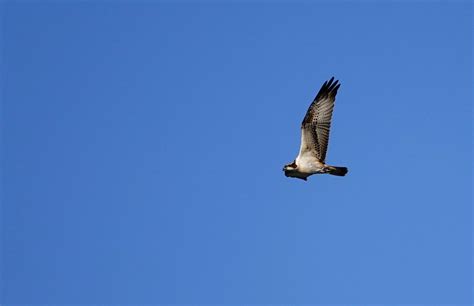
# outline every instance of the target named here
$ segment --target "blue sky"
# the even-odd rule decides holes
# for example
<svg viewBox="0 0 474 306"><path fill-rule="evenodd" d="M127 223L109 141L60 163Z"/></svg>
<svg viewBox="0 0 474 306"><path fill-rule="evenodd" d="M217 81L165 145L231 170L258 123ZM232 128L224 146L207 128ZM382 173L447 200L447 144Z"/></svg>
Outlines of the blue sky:
<svg viewBox="0 0 474 306"><path fill-rule="evenodd" d="M438 304L470 304L472 297L472 190L472 4L468 2L319 2L291 3L139 2L11 2L2 2L2 215L2 304L31 303L189 303ZM336 100L327 163L349 167L347 177L313 176L306 182L284 177L281 167L295 158L299 147L299 126L307 108L323 82L334 75L342 84Z"/></svg>

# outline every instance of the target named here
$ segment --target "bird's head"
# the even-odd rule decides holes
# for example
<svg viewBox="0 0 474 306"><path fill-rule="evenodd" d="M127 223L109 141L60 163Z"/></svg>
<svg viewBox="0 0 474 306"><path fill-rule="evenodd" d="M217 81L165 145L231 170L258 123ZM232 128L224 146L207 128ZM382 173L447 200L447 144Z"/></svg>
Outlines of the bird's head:
<svg viewBox="0 0 474 306"><path fill-rule="evenodd" d="M284 171L286 176L289 176L289 172L296 170L297 166L295 161L291 162L293 163L287 164L283 167L283 171Z"/></svg>

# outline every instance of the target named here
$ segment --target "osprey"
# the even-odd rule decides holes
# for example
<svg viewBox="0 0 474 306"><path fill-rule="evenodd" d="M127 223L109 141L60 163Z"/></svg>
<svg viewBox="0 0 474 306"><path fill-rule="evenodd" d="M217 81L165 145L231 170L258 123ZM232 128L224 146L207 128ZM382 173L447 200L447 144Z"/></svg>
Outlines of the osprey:
<svg viewBox="0 0 474 306"><path fill-rule="evenodd" d="M284 166L283 170L286 176L302 179L306 181L308 176L315 174L330 174L338 176L345 176L348 171L347 167L338 167L325 164L326 153L328 145L328 141L332 115L335 101L335 97L340 86L337 79L334 83L334 77L324 83L310 106L302 122L301 129L301 143L299 153L295 160L291 163Z"/></svg>

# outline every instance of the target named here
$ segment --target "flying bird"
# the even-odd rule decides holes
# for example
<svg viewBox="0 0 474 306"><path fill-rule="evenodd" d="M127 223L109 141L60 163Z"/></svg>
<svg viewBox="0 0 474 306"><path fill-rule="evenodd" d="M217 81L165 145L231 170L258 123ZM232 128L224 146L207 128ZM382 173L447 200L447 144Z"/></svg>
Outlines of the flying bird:
<svg viewBox="0 0 474 306"><path fill-rule="evenodd" d="M347 167L331 166L326 164L325 162L332 116L336 95L340 85L338 80L334 81L333 77L324 83L313 101L309 107L301 125L301 141L299 153L294 161L284 166L283 170L286 176L302 179L306 181L309 176L315 174L329 174L339 176L345 176L348 171Z"/></svg>

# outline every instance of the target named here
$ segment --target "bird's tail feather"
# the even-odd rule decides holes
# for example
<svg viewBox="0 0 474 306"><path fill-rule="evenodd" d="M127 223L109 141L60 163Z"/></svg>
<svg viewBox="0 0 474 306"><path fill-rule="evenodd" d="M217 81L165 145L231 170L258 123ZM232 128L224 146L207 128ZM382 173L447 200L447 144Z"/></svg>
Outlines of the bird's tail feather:
<svg viewBox="0 0 474 306"><path fill-rule="evenodd" d="M332 175L339 176L345 176L347 174L348 170L346 167L328 166L327 167L328 173Z"/></svg>

